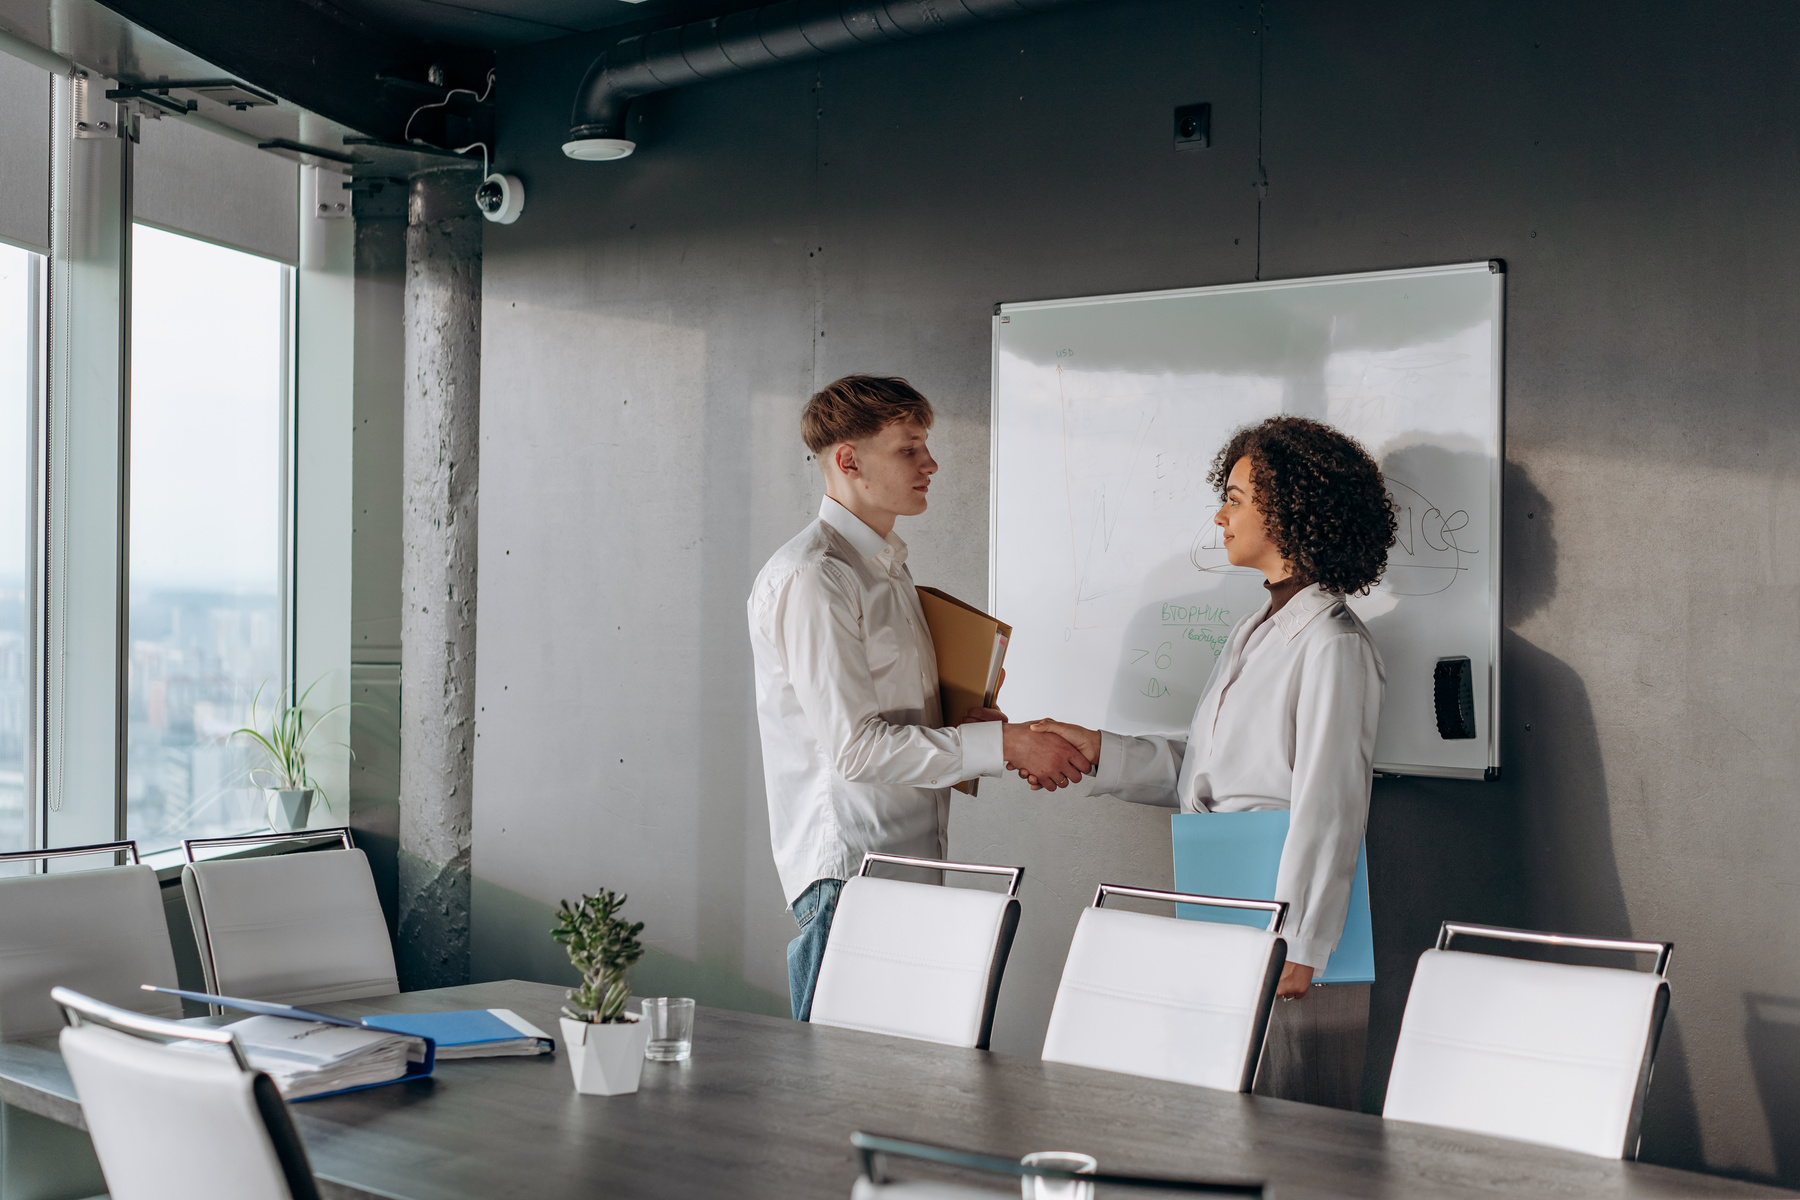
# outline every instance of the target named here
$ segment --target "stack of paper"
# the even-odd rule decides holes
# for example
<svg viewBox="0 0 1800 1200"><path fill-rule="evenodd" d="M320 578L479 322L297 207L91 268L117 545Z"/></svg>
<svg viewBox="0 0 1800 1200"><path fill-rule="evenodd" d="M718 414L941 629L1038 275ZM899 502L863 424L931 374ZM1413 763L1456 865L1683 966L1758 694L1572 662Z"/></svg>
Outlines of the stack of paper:
<svg viewBox="0 0 1800 1200"><path fill-rule="evenodd" d="M939 678L943 721L948 725L959 724L971 708L994 706L1011 627L936 588L918 587L919 600L933 641ZM975 794L974 781L955 786L971 795Z"/></svg>
<svg viewBox="0 0 1800 1200"><path fill-rule="evenodd" d="M293 1100L392 1082L408 1075L408 1063L426 1063L429 1045L421 1038L380 1030L261 1014L225 1026L237 1035L252 1066L268 1073L285 1099ZM227 1052L217 1043L177 1042L176 1047L214 1054Z"/></svg>

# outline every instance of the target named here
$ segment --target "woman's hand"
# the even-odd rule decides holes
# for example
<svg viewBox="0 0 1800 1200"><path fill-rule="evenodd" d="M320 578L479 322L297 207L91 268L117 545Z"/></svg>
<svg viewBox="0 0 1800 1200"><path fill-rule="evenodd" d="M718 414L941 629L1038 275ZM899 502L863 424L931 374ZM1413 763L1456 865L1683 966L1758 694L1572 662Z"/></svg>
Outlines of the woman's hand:
<svg viewBox="0 0 1800 1200"><path fill-rule="evenodd" d="M1314 970L1311 966L1289 962L1284 965L1276 990L1277 997L1285 1001L1305 996L1311 986Z"/></svg>
<svg viewBox="0 0 1800 1200"><path fill-rule="evenodd" d="M1092 765L1097 771L1101 740L1099 732L1079 726L1050 719L1044 719L1030 723L1031 731L1054 733L1063 738L1078 750ZM1043 790L1044 783L1026 771L1020 770L1017 774L1031 785L1032 790Z"/></svg>

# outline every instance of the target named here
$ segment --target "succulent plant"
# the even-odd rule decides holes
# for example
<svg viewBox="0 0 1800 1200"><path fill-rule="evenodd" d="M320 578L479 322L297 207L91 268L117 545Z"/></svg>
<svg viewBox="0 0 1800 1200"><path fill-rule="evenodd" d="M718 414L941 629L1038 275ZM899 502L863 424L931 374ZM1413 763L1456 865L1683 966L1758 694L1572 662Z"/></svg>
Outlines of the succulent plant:
<svg viewBox="0 0 1800 1200"><path fill-rule="evenodd" d="M564 945L571 962L582 975L582 987L569 990L563 1012L572 1019L599 1024L624 1022L628 993L627 970L643 956L644 949L637 937L644 927L643 922L630 923L618 916L628 897L603 888L597 895L583 896L576 906L564 898L558 908L559 923L550 935Z"/></svg>

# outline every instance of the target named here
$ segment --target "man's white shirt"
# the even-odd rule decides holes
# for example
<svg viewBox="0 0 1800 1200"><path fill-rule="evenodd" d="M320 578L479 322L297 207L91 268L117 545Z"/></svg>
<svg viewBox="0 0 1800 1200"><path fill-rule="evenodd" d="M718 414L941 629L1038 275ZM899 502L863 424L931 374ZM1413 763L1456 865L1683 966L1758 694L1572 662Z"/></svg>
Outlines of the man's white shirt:
<svg viewBox="0 0 1800 1200"><path fill-rule="evenodd" d="M999 721L944 728L933 643L908 569L906 544L893 532L884 538L827 495L816 520L774 554L759 574L747 602L772 845L785 897L790 905L815 879L852 877L869 850L940 859L946 852L950 785L1005 770Z"/></svg>
<svg viewBox="0 0 1800 1200"><path fill-rule="evenodd" d="M1359 847L1364 836L1373 774L1372 758L1385 682L1384 667L1366 627L1340 598L1311 585L1296 594L1271 618L1268 603L1234 627L1203 694L1186 737L1102 735L1100 757L1092 792L1141 803L1179 807L1183 812L1289 809L1291 819L1274 897L1291 905L1285 929L1290 961L1321 969L1341 936Z"/></svg>

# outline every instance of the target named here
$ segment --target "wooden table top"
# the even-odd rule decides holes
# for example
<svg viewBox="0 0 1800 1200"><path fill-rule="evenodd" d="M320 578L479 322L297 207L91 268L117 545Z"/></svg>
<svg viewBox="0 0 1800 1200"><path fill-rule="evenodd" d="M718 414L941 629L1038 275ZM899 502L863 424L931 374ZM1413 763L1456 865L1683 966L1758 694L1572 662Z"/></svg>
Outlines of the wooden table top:
<svg viewBox="0 0 1800 1200"><path fill-rule="evenodd" d="M1264 1179L1278 1200L1336 1197L1449 1200L1503 1195L1583 1198L1793 1195L1743 1182L1585 1155L1331 1109L703 1007L696 1014L693 1058L682 1064L646 1063L639 1093L611 1098L577 1094L564 1055L446 1062L428 1079L295 1104L291 1109L325 1196L413 1200L710 1197L845 1200L860 1169L848 1137L856 1129L1014 1157L1036 1150L1075 1150L1095 1155L1103 1170L1202 1178ZM504 1007L557 1035L560 987L508 980L319 1006L340 1015ZM82 1123L72 1086L55 1050L43 1043L0 1045L0 1098L70 1125ZM897 1163L902 1179L928 1173Z"/></svg>

